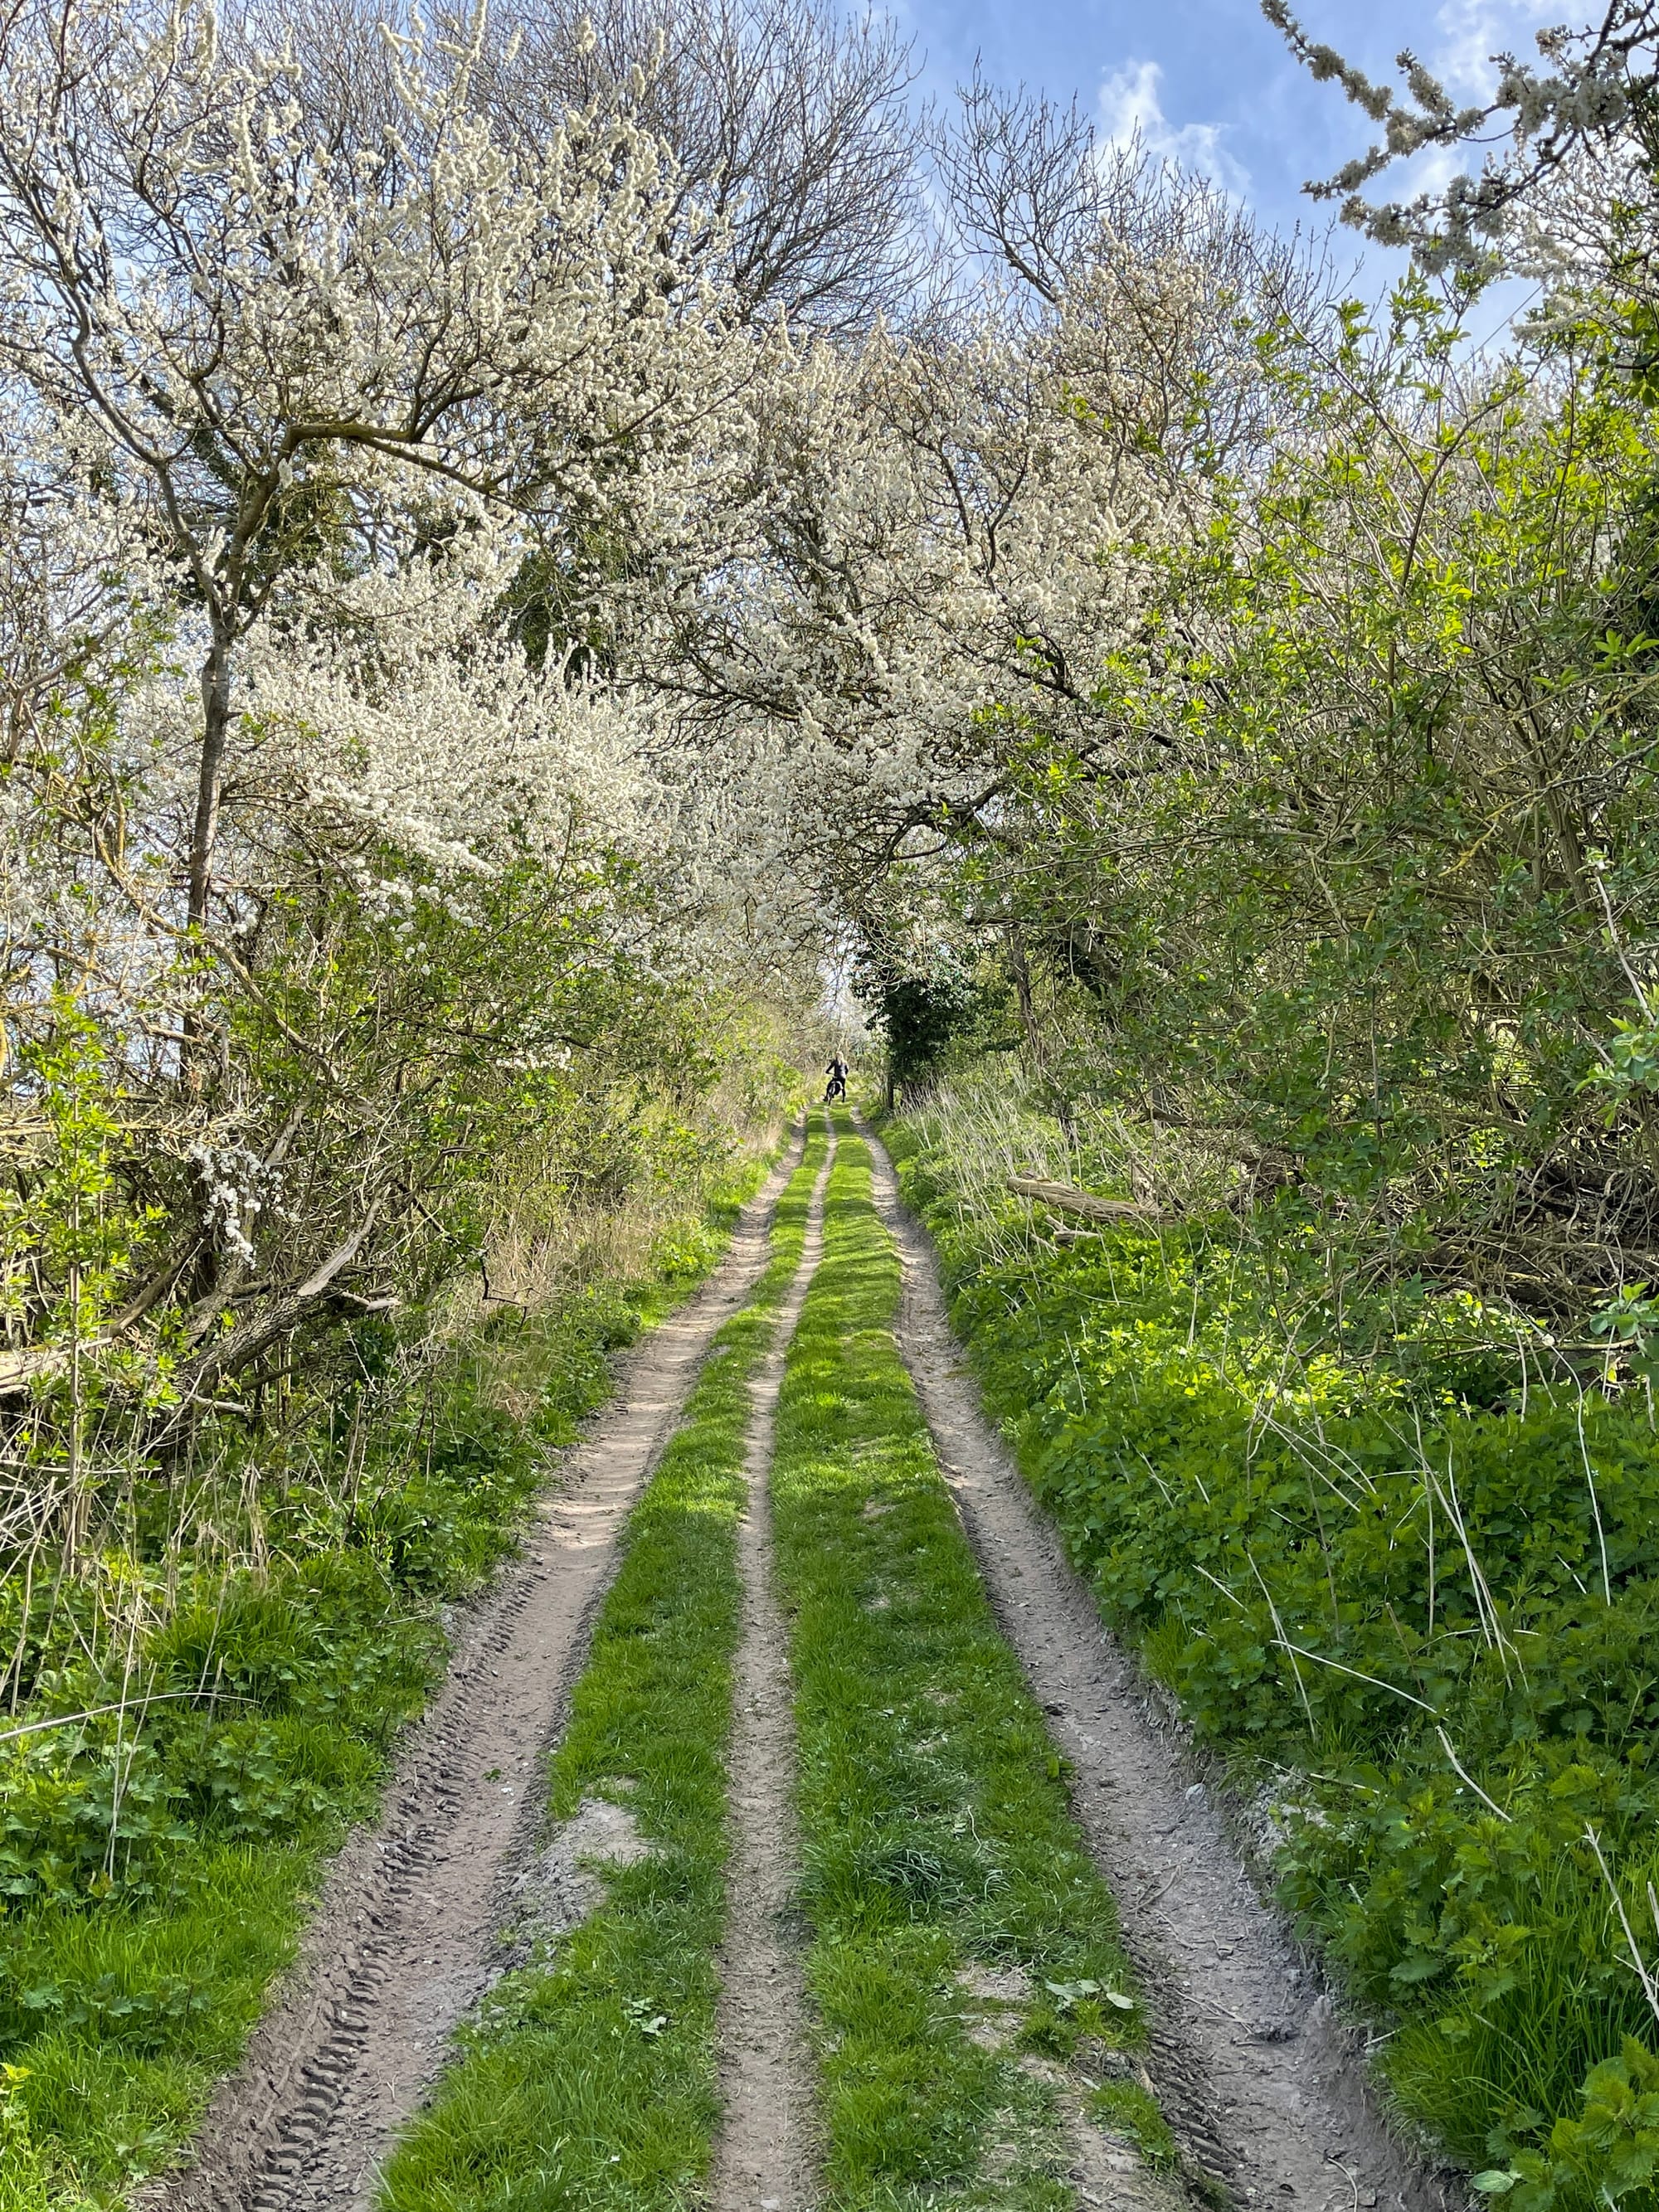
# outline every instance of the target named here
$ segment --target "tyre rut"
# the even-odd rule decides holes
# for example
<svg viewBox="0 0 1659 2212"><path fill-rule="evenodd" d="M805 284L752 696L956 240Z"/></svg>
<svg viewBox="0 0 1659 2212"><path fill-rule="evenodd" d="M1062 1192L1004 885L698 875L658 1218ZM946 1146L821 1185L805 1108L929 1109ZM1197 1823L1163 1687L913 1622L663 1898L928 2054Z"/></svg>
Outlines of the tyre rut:
<svg viewBox="0 0 1659 2212"><path fill-rule="evenodd" d="M1125 1942L1144 1983L1152 2018L1150 2071L1165 2112L1188 2156L1244 2202L1312 2212L1449 2212L1466 2199L1454 2176L1431 2170L1390 2132L1368 2082L1360 2039L1338 2021L1329 1998L1280 1917L1258 1896L1204 1779L1188 1768L1181 1740L1158 1712L1147 1686L1103 1628L1093 1599L984 1413L949 1323L931 1245L903 1207L886 1152L870 1138L876 1206L896 1243L904 1274L899 1341L997 1614L1073 1771L1074 1810L1117 1899Z"/></svg>
<svg viewBox="0 0 1659 2212"><path fill-rule="evenodd" d="M215 2096L189 2169L153 2185L140 2200L147 2212L360 2212L373 2203L380 2160L443 2063L451 2032L494 1978L495 1935L508 1910L513 1875L532 1850L542 1813L542 1757L556 1733L615 1564L620 1529L674 1425L715 1330L764 1267L771 1210L804 1146L804 1130L742 1217L725 1260L697 1295L641 1341L624 1363L617 1393L563 1463L526 1529L520 1556L456 1625L454 1653L444 1682L398 1762L376 1826L357 1831L331 1865L296 1966L252 2039L243 2064Z"/></svg>

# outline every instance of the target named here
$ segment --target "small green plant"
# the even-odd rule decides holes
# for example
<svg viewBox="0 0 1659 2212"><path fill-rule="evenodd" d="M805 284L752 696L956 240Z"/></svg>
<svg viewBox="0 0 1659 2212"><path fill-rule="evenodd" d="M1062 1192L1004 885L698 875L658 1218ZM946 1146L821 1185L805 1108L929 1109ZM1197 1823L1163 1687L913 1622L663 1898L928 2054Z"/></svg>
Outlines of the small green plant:
<svg viewBox="0 0 1659 2212"><path fill-rule="evenodd" d="M1091 2094L1087 2105L1091 2117L1104 2128L1133 2141L1149 2166L1159 2172L1174 2172L1180 2163L1176 2142L1152 2094L1137 2081L1115 2080L1103 2083Z"/></svg>
<svg viewBox="0 0 1659 2212"><path fill-rule="evenodd" d="M1611 1359L1624 1365L1634 1376L1651 1384L1659 1368L1659 1299L1650 1295L1650 1285L1644 1281L1625 1285L1612 1300L1595 1310L1588 1321L1589 1336L1606 1341Z"/></svg>
<svg viewBox="0 0 1659 2212"><path fill-rule="evenodd" d="M1510 2165L1478 2172L1472 2185L1490 2201L1522 2212L1556 2212L1556 2207L1595 2203L1651 2207L1659 2175L1659 2063L1637 2038L1629 2037L1619 2055L1593 2067L1583 2085L1582 2114L1556 2119L1543 2148L1519 2152Z"/></svg>

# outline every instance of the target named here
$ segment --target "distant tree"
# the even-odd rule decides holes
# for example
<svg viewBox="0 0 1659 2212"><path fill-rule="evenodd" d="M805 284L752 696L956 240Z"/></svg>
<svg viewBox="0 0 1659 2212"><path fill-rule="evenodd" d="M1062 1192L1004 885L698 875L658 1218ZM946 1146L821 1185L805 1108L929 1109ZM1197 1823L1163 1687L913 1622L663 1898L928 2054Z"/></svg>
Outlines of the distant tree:
<svg viewBox="0 0 1659 2212"><path fill-rule="evenodd" d="M572 110L613 107L635 118L670 149L683 179L679 212L722 227L732 289L750 315L782 313L816 329L850 335L907 307L917 257L921 218L915 122L908 95L915 70L909 46L887 15L851 15L823 0L506 0L490 12L491 61L480 86L495 113L538 138Z"/></svg>
<svg viewBox="0 0 1659 2212"><path fill-rule="evenodd" d="M856 965L853 988L884 1047L887 1103L890 1109L905 1091L925 1081L936 1069L946 1047L963 1026L975 1002L972 980L953 963L941 960L927 973L906 972L888 955L868 949Z"/></svg>

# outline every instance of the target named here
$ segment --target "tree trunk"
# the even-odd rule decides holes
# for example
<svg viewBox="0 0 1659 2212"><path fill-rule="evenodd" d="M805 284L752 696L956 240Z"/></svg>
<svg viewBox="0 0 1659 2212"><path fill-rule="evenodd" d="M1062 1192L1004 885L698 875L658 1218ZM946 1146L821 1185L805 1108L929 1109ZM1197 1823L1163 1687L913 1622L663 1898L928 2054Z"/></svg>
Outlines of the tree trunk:
<svg viewBox="0 0 1659 2212"><path fill-rule="evenodd" d="M1030 973L1020 931L1016 923L1010 922L1005 930L1010 970L1015 985L1019 1017L1033 1065L1040 1072L1046 1070L1047 1054L1036 1014Z"/></svg>
<svg viewBox="0 0 1659 2212"><path fill-rule="evenodd" d="M204 718L197 804L190 853L188 921L192 927L204 927L208 920L224 761L230 721L231 641L216 620L213 641L201 670L200 680Z"/></svg>

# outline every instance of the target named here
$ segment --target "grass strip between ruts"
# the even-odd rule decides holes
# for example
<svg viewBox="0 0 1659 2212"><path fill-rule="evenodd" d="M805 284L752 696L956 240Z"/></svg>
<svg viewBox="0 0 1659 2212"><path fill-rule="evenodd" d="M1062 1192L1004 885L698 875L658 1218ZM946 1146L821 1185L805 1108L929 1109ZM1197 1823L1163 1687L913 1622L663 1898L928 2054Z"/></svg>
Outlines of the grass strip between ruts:
<svg viewBox="0 0 1659 2212"><path fill-rule="evenodd" d="M562 1744L550 1763L549 1812L555 1821L572 1816L586 1796L625 1804L649 1855L608 1874L605 1904L576 1928L545 1943L532 1964L505 1977L464 2034L458 2060L390 2161L380 2201L392 2212L524 2212L556 2206L681 2207L707 2172L716 2120L715 1953L722 1931L728 1838L725 1766L741 1597L735 1530L743 1504L750 1378L764 1356L800 1256L812 1185L825 1152L821 1124L777 1207L769 1262L749 1302L720 1329L677 1431L625 1528L623 1564L605 1603Z"/></svg>
<svg viewBox="0 0 1659 2212"><path fill-rule="evenodd" d="M772 1491L780 1594L791 1618L799 1747L804 1903L813 1935L807 1964L823 2071L827 2202L842 2207L994 2203L1030 2212L1074 2203L1050 2087L1018 2066L1017 2053L976 2042L965 1972L1018 1966L1036 1993L1012 2027L1023 2050L1069 2057L1083 2042L1120 2046L1142 2036L1140 2017L1110 2002L1133 1990L1109 1893L1094 1869L1067 1804L1064 1769L992 1614L891 1331L901 1284L896 1255L871 1204L869 1152L839 1115L840 1146L827 1193L825 1250L791 1347L782 1389ZM1162 2130L1154 2108L1128 2114L1120 2087L1113 2118L1139 2122L1151 2147Z"/></svg>

